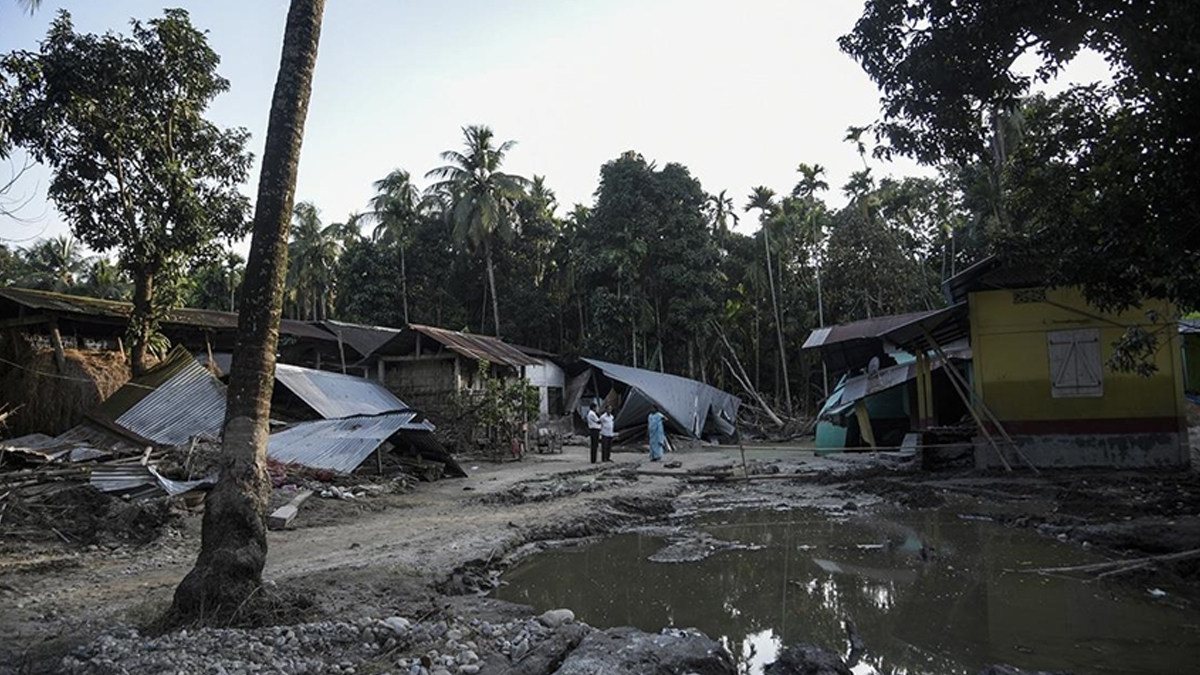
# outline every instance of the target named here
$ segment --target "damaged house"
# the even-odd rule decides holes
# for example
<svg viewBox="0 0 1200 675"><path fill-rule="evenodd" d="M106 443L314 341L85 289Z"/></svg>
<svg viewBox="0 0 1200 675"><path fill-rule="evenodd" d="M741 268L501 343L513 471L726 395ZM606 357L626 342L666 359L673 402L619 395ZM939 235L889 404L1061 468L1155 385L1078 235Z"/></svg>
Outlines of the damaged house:
<svg viewBox="0 0 1200 675"><path fill-rule="evenodd" d="M992 257L947 280L942 286L949 308L895 319L894 324L850 339L845 326L815 330L805 347L819 350L831 370L839 366L864 369L866 377L883 381L885 367L880 354L907 353L915 364L915 377L886 375L914 383L909 399L916 398L908 416L910 427L927 445L949 420L938 404L946 400L947 384L965 412L960 425L970 429L976 466L1117 467L1188 466L1189 452L1185 410L1183 353L1176 308L1164 301L1150 300L1124 312L1106 312L1088 303L1078 288L1051 288L1036 270L1007 265ZM1145 355L1147 372L1137 373L1111 367L1117 343L1130 331L1155 335L1159 346ZM948 348L963 337L968 338L970 360L960 373ZM856 416L865 415L873 432L872 407L855 402ZM827 420L845 409L831 397L825 412ZM950 377L934 379L938 371Z"/></svg>
<svg viewBox="0 0 1200 675"><path fill-rule="evenodd" d="M704 383L684 377L591 359L582 359L574 368L566 393L568 407L582 419L585 405L610 405L614 413L614 428L621 442L646 434L647 415L656 407L665 415L668 432L694 439L725 440L736 438L737 411L741 404L740 398Z"/></svg>

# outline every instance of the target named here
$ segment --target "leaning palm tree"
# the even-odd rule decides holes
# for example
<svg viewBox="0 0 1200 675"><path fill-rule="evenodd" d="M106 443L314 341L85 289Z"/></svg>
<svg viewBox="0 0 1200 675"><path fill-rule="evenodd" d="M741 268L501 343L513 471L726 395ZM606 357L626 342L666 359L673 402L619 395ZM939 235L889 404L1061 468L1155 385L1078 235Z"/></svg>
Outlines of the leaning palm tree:
<svg viewBox="0 0 1200 675"><path fill-rule="evenodd" d="M397 245L400 255L400 271L403 321L407 324L409 320L406 265L406 251L408 243L408 235L416 225L427 205L421 198L420 193L412 182L409 172L401 169L395 169L381 179L373 183L376 193L369 203L370 210L364 217L377 223L372 235L374 242Z"/></svg>
<svg viewBox="0 0 1200 675"><path fill-rule="evenodd" d="M172 609L179 620L207 619L214 622L233 615L261 590L267 547L264 512L271 489L266 470L266 451L289 230L305 122L315 69L325 0L291 0L283 39L282 54L268 122L255 209L250 253L243 285L237 335L227 396L228 402L222 436L221 478L206 499L199 554L194 567L175 590Z"/></svg>
<svg viewBox="0 0 1200 675"><path fill-rule="evenodd" d="M784 390L786 407L790 415L792 411L792 402L786 356L782 331L782 323L772 267L772 256L769 233L769 222L780 209L774 199L775 193L770 187L758 186L752 189L745 211L758 209L764 243L769 285L773 308Z"/></svg>
<svg viewBox="0 0 1200 675"><path fill-rule="evenodd" d="M451 151L442 152L441 158L448 163L427 173L426 178L436 180L428 189L431 196L443 205L446 218L452 228L454 238L470 253L483 249L492 304L495 335L500 336L500 322L494 272L493 254L496 238L509 239L514 233L516 216L515 206L529 185L529 181L521 176L501 172L500 167L508 151L515 145L515 141L506 141L497 146L493 144L494 132L487 126L477 125L463 128L465 152Z"/></svg>

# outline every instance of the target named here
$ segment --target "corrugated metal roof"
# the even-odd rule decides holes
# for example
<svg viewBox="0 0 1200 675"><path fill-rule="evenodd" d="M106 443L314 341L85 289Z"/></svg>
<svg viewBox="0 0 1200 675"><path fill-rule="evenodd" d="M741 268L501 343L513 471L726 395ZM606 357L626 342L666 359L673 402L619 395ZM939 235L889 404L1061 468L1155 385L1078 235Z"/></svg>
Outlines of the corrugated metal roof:
<svg viewBox="0 0 1200 675"><path fill-rule="evenodd" d="M935 314L941 310L925 311L879 317L815 329L804 343L801 349L811 349L856 340L879 338L887 332L896 328Z"/></svg>
<svg viewBox="0 0 1200 675"><path fill-rule="evenodd" d="M644 425L651 406L657 406L675 426L697 439L708 429L714 427L723 434L732 435L736 430L736 415L741 402L738 397L706 384L689 378L591 359L581 359L612 379L622 383L641 393L640 398L629 394L617 414L614 423L617 430Z"/></svg>
<svg viewBox="0 0 1200 675"><path fill-rule="evenodd" d="M197 435L206 435L214 438L219 437L224 420L226 401L225 388L208 370L203 367L184 348L176 347L162 364L143 376L128 383L115 392L94 414L98 418L105 418L140 438L164 445L178 445Z"/></svg>
<svg viewBox="0 0 1200 675"><path fill-rule="evenodd" d="M268 457L284 464L294 463L305 466L348 473L353 471L385 441L400 430L431 432L434 426L414 412L402 412L370 416L359 416L342 419L322 420L298 423L270 436L268 446Z"/></svg>
<svg viewBox="0 0 1200 675"><path fill-rule="evenodd" d="M343 342L348 345L363 357L367 356L399 334L402 330L394 328L364 325L330 320L326 320L318 324L325 330L331 333L336 337L340 335Z"/></svg>
<svg viewBox="0 0 1200 675"><path fill-rule="evenodd" d="M93 467L89 483L102 492L121 493L130 493L135 496L151 496L163 492L170 496L177 496L197 489L216 485L217 473L201 479L189 481L177 481L162 476L155 467L138 464L100 464Z"/></svg>
<svg viewBox="0 0 1200 675"><path fill-rule="evenodd" d="M408 409L405 404L379 383L353 376L283 364L276 364L276 380L300 398L325 419L341 418L356 415L370 415Z"/></svg>
<svg viewBox="0 0 1200 675"><path fill-rule="evenodd" d="M994 255L978 262L943 282L942 289L947 302L957 303L966 301L971 292L988 290L1033 288L1051 285L1048 270L1025 264L1003 261Z"/></svg>
<svg viewBox="0 0 1200 675"><path fill-rule="evenodd" d="M447 348L471 359L515 367L535 365L539 362L498 338L454 331L424 325L410 324L409 328L442 344Z"/></svg>
<svg viewBox="0 0 1200 675"><path fill-rule="evenodd" d="M67 314L76 314L95 317L126 320L132 312L132 303L37 290L8 287L0 289L0 296L25 307ZM214 329L236 330L238 322L238 313L190 308L176 308L167 311L161 322L165 326L178 325ZM321 328L303 322L285 319L281 321L280 334L329 341L337 340Z"/></svg>

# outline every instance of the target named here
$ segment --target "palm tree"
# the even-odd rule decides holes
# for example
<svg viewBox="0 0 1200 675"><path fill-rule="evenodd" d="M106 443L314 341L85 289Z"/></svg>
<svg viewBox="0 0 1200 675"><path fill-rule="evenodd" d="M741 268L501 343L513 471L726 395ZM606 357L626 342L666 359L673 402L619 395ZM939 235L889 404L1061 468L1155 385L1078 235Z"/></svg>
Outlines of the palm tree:
<svg viewBox="0 0 1200 675"><path fill-rule="evenodd" d="M843 140L853 144L863 163L865 169L869 168L866 161L866 147L863 141L863 135L870 129L870 125L864 126L852 126L847 127L846 135Z"/></svg>
<svg viewBox="0 0 1200 675"><path fill-rule="evenodd" d="M870 196L875 187L875 182L870 173L870 168L859 171L853 172L849 180L842 188L843 194L854 204L859 206L864 218L870 219Z"/></svg>
<svg viewBox="0 0 1200 675"><path fill-rule="evenodd" d="M377 194L369 201L370 211L363 216L377 223L372 235L373 240L380 243L397 245L400 253L400 271L403 321L407 324L409 320L406 263L406 251L408 244L408 233L417 223L427 205L421 198L418 190L412 182L409 172L401 169L395 169L373 184Z"/></svg>
<svg viewBox="0 0 1200 675"><path fill-rule="evenodd" d="M753 209L758 209L765 250L768 278L773 308L784 390L786 407L790 415L792 411L792 402L786 355L782 331L782 324L772 266L772 256L769 233L769 220L780 210L775 200L775 192L766 186L758 186L753 189L745 208L747 212Z"/></svg>
<svg viewBox="0 0 1200 675"><path fill-rule="evenodd" d="M493 253L496 236L506 240L514 234L515 206L529 185L529 181L521 176L500 172L500 166L516 141L506 141L497 146L493 144L493 131L485 125L476 125L463 128L465 152L449 150L441 154L442 160L449 163L427 173L425 178L437 180L428 190L442 206L455 238L470 253L482 247L485 258L492 305L495 334L499 336L501 331L494 272Z"/></svg>
<svg viewBox="0 0 1200 675"><path fill-rule="evenodd" d="M242 293L237 336L227 397L228 403L222 437L221 478L206 499L200 552L194 567L175 590L172 612L179 622L200 619L218 622L236 613L261 589L267 546L264 512L271 487L265 470L268 426L287 253L287 243L304 128L318 48L325 0L291 0L283 41L282 55L270 112L255 209L250 254Z"/></svg>
<svg viewBox="0 0 1200 675"><path fill-rule="evenodd" d="M802 178L793 189L792 196L804 199L813 198L816 192L830 189L828 183L820 178L827 170L819 164L810 165L801 162L796 169L802 174Z"/></svg>
<svg viewBox="0 0 1200 675"><path fill-rule="evenodd" d="M31 288L59 292L69 292L75 289L92 259L83 257L79 243L71 235L61 235L53 238L38 241L24 252L23 259L26 272L20 280L19 285Z"/></svg>
<svg viewBox="0 0 1200 675"><path fill-rule="evenodd" d="M347 217L346 222L335 222L329 226L330 234L340 245L343 250L362 239L361 224L365 221L366 215L356 212L352 212Z"/></svg>
<svg viewBox="0 0 1200 675"><path fill-rule="evenodd" d="M130 294L132 286L119 267L106 258L98 257L92 263L87 272L83 287L90 296L104 299L117 300L127 300Z"/></svg>
<svg viewBox="0 0 1200 675"><path fill-rule="evenodd" d="M736 212L736 208L732 199L726 195L726 190L721 190L718 194L706 196L706 207L714 232L721 238L731 230L729 223L732 220L733 227L737 225L739 218Z"/></svg>
<svg viewBox="0 0 1200 675"><path fill-rule="evenodd" d="M338 224L323 227L319 215L319 210L309 201L297 203L294 209L294 224L291 241L288 246L289 266L289 286L299 318L318 320L328 319L328 312L334 301L336 282L334 275L341 246L339 235L344 225Z"/></svg>

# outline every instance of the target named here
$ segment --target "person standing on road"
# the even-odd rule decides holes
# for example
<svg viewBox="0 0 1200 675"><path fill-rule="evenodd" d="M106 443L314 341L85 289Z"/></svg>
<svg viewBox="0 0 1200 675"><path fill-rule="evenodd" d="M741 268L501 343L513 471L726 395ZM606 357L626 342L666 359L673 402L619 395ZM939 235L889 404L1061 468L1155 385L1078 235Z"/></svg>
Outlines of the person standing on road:
<svg viewBox="0 0 1200 675"><path fill-rule="evenodd" d="M664 449L666 441L664 425L664 415L655 407L649 416L647 422L649 441L650 461L654 462L661 461L664 453Z"/></svg>
<svg viewBox="0 0 1200 675"><path fill-rule="evenodd" d="M614 418L611 412L611 407L606 406L599 418L601 426L600 431L602 454L602 462L612 462L611 456L612 446L614 438Z"/></svg>
<svg viewBox="0 0 1200 675"><path fill-rule="evenodd" d="M587 408L586 420L590 439L590 460L593 464L597 462L597 450L598 450L601 425L600 417L595 411L593 405L589 404Z"/></svg>

